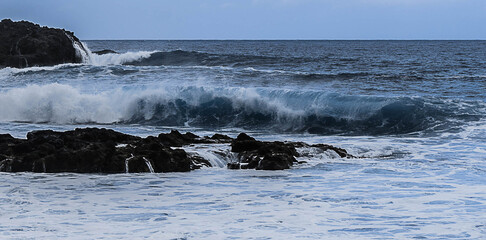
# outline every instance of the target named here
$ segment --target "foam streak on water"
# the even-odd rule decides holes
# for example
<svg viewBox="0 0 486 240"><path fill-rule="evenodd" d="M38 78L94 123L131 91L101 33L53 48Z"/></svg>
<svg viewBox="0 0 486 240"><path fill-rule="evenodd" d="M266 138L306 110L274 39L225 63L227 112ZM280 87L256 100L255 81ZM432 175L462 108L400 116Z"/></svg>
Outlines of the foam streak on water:
<svg viewBox="0 0 486 240"><path fill-rule="evenodd" d="M405 159L400 162L389 160L340 160L324 161L315 168L301 168L288 171L269 172L255 171L231 171L223 169L204 169L189 173L110 175L45 174L2 174L5 183L0 189L5 195L0 200L2 236L20 238L34 236L39 239L62 237L73 239L126 237L139 238L143 237L172 239L181 238L229 238L242 239L268 237L277 239L306 237L315 238L356 238L365 239L389 237L405 239L414 238L455 238L480 239L486 232L484 216L486 197L480 183L471 183L459 176L469 168L465 166L437 170L433 165ZM484 173L474 172L467 178L480 177L486 179Z"/></svg>

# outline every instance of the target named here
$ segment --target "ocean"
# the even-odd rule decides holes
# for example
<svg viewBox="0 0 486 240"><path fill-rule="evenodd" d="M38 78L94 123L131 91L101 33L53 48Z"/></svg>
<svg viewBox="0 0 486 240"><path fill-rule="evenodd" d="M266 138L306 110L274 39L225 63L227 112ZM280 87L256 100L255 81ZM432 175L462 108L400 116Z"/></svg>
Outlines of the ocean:
<svg viewBox="0 0 486 240"><path fill-rule="evenodd" d="M234 137L243 131L259 140L296 141L331 144L345 149L357 158L341 158L335 154L324 153L297 159L308 162L283 171L227 170L225 160L217 152L230 150L226 144L187 146L186 151L196 153L209 160L213 166L185 173L101 174L0 173L0 239L345 239L485 239L486 232L486 41L139 41L104 41L83 41L91 51L110 49L119 53L100 55L85 53L83 64L64 64L50 67L8 68L0 69L0 132L24 139L29 131L44 129L63 131L81 127L100 127L140 136L158 135L176 129L182 132L189 131L202 136L220 133ZM311 149L298 149L302 154Z"/></svg>

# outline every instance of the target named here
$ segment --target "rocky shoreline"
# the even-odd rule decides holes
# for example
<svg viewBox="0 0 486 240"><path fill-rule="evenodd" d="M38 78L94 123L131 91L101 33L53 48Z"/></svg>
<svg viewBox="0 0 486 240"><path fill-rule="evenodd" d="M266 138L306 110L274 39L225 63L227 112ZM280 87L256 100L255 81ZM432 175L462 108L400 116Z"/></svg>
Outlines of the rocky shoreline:
<svg viewBox="0 0 486 240"><path fill-rule="evenodd" d="M299 155L297 148L307 147L314 148L319 151L332 151L343 158L354 158L346 150L325 144L310 145L300 142L271 142L259 141L242 132L235 139L225 135L215 134L210 137L200 137L190 132L183 134L175 130L168 133L161 133L157 137L151 136L144 138L121 133L110 129L90 128L79 128L71 131L61 132L46 130L29 132L26 139L15 138L8 134L0 134L0 172L39 172L54 173L61 172L96 173L187 172L204 166L211 167L210 161L196 154L188 154L182 147L203 144L224 144L231 148L230 152L220 154L231 154L236 157L236 161L228 162L228 169L280 170L287 169L299 163L296 159Z"/></svg>
<svg viewBox="0 0 486 240"><path fill-rule="evenodd" d="M15 22L9 19L3 19L0 23L0 67L12 67L19 68L37 66L49 66L66 63L83 63L83 54L86 55L87 53L79 39L72 32L62 29L44 27L27 21L21 21Z"/></svg>

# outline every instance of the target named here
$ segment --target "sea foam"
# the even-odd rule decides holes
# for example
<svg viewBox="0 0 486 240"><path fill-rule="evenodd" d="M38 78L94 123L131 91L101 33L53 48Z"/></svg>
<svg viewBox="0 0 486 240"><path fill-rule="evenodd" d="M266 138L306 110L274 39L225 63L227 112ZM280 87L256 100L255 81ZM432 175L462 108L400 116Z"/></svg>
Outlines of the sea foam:
<svg viewBox="0 0 486 240"><path fill-rule="evenodd" d="M280 90L276 89L232 87L228 88L218 87L203 87L154 85L143 87L129 88L125 87L105 91L86 93L81 89L65 84L54 83L42 85L30 85L0 92L0 112L5 113L0 116L0 121L10 121L40 123L75 124L84 123L132 123L148 125L167 126L214 127L218 128L233 127L248 129L264 129L279 132L305 132L321 134L346 133L383 134L405 133L426 130L430 128L438 129L451 127L454 123L479 121L486 111L484 103L474 102L467 103L420 98L394 97L348 96L340 94L312 91Z"/></svg>

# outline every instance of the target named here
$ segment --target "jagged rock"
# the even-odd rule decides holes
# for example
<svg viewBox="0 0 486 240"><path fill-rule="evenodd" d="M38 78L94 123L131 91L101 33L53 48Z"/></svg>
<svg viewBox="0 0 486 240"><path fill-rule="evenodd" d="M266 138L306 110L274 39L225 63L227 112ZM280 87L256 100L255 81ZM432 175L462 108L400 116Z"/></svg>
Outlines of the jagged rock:
<svg viewBox="0 0 486 240"><path fill-rule="evenodd" d="M151 163L155 172L180 172L189 171L193 169L191 160L183 149L172 149L162 144L159 139L155 137L150 136L146 138L141 140L135 144L134 155L146 157Z"/></svg>
<svg viewBox="0 0 486 240"><path fill-rule="evenodd" d="M296 161L293 155L281 154L264 155L264 156L262 160L258 162L258 164L255 169L258 170L278 170L289 169L293 164Z"/></svg>
<svg viewBox="0 0 486 240"><path fill-rule="evenodd" d="M15 67L19 68L33 66L43 66L60 64L65 63L81 63L83 60L80 54L76 52L73 43L77 43L80 48L83 48L81 43L77 37L72 32L62 29L58 29L43 27L33 23L25 21L14 22L9 19L5 19L0 22L0 67Z"/></svg>
<svg viewBox="0 0 486 240"><path fill-rule="evenodd" d="M295 148L317 148L323 151L333 151L343 158L354 158L354 156L350 154L344 149L335 147L330 145L322 144L309 145L302 142L281 142L277 141L273 142L265 142L259 141L251 137L244 133L240 133L237 138L233 140L231 144L232 148L231 151L237 153L241 164L238 168L245 169L268 170L279 170L288 169L296 163L305 163L305 161L298 162L295 157L299 157L299 154ZM237 165L228 164L228 168L235 169Z"/></svg>
<svg viewBox="0 0 486 240"><path fill-rule="evenodd" d="M163 145L156 137L141 138L105 129L87 128L63 132L58 132L50 130L34 131L27 134L27 139L15 139L5 135L0 136L0 171L20 172L24 171L45 172L68 172L91 173L123 173L127 171L125 161L133 156L127 163L129 172L149 172L151 167L156 172L191 171L194 167L192 161L187 155L184 150L171 148Z"/></svg>
<svg viewBox="0 0 486 240"><path fill-rule="evenodd" d="M164 133L160 133L158 137L161 143L166 146L181 147L185 145L207 143L205 144L218 143L230 143L233 139L225 135L219 134L215 134L211 137L206 136L202 138L192 133L188 132L182 134L176 130L172 130L169 134Z"/></svg>
<svg viewBox="0 0 486 240"><path fill-rule="evenodd" d="M243 168L247 169L268 170L281 170L290 168L297 161L295 158L298 154L295 148L292 144L288 144L281 142L264 142L258 141L244 133L240 133L232 143L232 152L239 153L240 162L247 164Z"/></svg>
<svg viewBox="0 0 486 240"><path fill-rule="evenodd" d="M10 134L0 134L0 143L6 142L10 141L14 139Z"/></svg>
<svg viewBox="0 0 486 240"><path fill-rule="evenodd" d="M207 167L212 167L211 163L206 159L197 155L189 155L189 157L192 161L194 166L193 167L194 169L198 169L204 166Z"/></svg>
<svg viewBox="0 0 486 240"><path fill-rule="evenodd" d="M263 145L262 142L258 141L244 133L240 133L237 137L232 143L231 145L232 147L231 151L239 153L242 152L252 151L260 149Z"/></svg>
<svg viewBox="0 0 486 240"><path fill-rule="evenodd" d="M340 157L345 158L343 157L350 158L354 158L356 157L348 153L347 152L346 150L341 148L335 147L331 145L323 144L315 144L310 146L313 147L318 148L324 151L331 150L336 152Z"/></svg>
<svg viewBox="0 0 486 240"><path fill-rule="evenodd" d="M226 135L220 134L215 134L209 138L213 140L214 140L219 143L231 143L233 139L230 137Z"/></svg>
<svg viewBox="0 0 486 240"><path fill-rule="evenodd" d="M182 134L175 130L157 137L149 136L145 138L137 137L106 129L90 128L84 128L63 132L58 132L51 130L46 130L29 132L26 139L17 139L8 134L0 134L0 171L17 172L27 171L42 172L112 173L167 172L182 172L197 169L203 166L211 166L210 161L194 153L189 154L179 147L190 144L227 143L231 141L232 152L236 152L239 161L228 163L227 168L234 169L279 170L291 168L297 162L295 157L299 156L296 147L309 147L316 148L322 151L334 151L341 157L353 157L346 150L329 145L321 144L310 145L297 142L267 142L259 141L243 133L234 139L224 135L216 135L202 138L191 133ZM229 153L222 151L217 153L223 157Z"/></svg>
<svg viewBox="0 0 486 240"><path fill-rule="evenodd" d="M236 141L256 141L256 139L252 137L251 137L245 133L240 133L235 140Z"/></svg>
<svg viewBox="0 0 486 240"><path fill-rule="evenodd" d="M233 163L228 163L227 166L228 169L241 169L241 164L237 162L231 162Z"/></svg>
<svg viewBox="0 0 486 240"><path fill-rule="evenodd" d="M169 134L165 134L163 133L159 134L158 138L160 142L166 146L171 146L180 147L184 145L190 144L195 142L195 140L200 137L191 133L182 134L178 131L176 130L172 130Z"/></svg>

